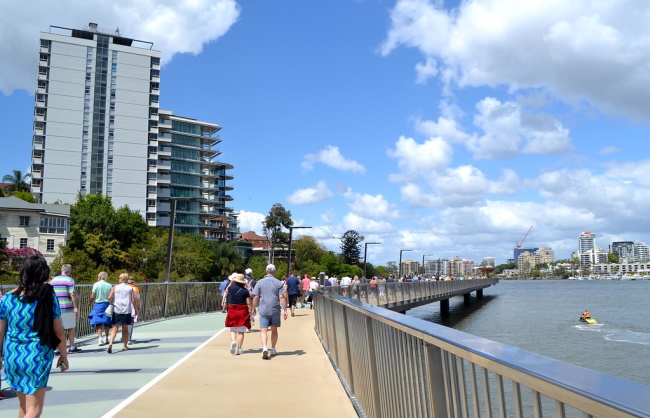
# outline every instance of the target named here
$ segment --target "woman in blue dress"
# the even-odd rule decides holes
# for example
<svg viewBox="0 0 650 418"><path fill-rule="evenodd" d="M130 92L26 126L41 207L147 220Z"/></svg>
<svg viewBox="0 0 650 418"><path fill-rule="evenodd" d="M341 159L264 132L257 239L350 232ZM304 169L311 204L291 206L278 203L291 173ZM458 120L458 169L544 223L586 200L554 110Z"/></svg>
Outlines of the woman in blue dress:
<svg viewBox="0 0 650 418"><path fill-rule="evenodd" d="M16 391L20 404L19 416L39 417L42 412L48 379L54 356L54 349L58 347L61 354L56 364L63 372L69 368L66 350L66 343L59 305L51 285L47 283L50 270L45 260L39 256L33 256L26 259L20 274L20 282L17 288L6 293L0 301L0 345L4 359L4 369L6 382Z"/></svg>

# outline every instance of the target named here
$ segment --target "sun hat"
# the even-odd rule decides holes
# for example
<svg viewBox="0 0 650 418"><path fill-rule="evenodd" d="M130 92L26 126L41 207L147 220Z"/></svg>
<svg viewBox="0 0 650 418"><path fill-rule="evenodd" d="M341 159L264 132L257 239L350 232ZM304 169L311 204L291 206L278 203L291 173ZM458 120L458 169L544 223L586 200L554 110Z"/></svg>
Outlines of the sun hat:
<svg viewBox="0 0 650 418"><path fill-rule="evenodd" d="M236 274L233 275L232 281L236 282L237 283L242 283L242 284L246 283L245 275L236 273Z"/></svg>

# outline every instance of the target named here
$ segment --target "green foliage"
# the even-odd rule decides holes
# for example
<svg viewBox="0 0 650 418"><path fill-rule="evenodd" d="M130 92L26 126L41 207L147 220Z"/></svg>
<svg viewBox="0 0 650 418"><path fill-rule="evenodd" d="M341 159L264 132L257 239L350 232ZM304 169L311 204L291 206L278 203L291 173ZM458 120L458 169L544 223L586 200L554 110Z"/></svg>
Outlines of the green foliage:
<svg viewBox="0 0 650 418"><path fill-rule="evenodd" d="M342 236L340 245L341 251L341 256L344 263L349 264L358 264L361 252L361 241L364 239L354 230L348 230Z"/></svg>
<svg viewBox="0 0 650 418"><path fill-rule="evenodd" d="M504 271L505 270L517 269L518 268L518 264L516 263L506 263L496 266L495 274L496 273L500 273Z"/></svg>
<svg viewBox="0 0 650 418"><path fill-rule="evenodd" d="M212 252L214 259L214 265L211 274L214 280L218 280L228 276L233 272L243 273L245 269L243 257L238 249L230 243L216 242L212 242Z"/></svg>
<svg viewBox="0 0 650 418"><path fill-rule="evenodd" d="M296 271L305 272L309 263L314 264L318 264L324 254L326 254L327 250L325 246L317 241L313 236L303 236L301 239L292 244L295 251L295 267Z"/></svg>
<svg viewBox="0 0 650 418"><path fill-rule="evenodd" d="M342 269L342 264L340 259L334 252L330 251L324 254L319 263L322 267L322 271L323 271L328 275L339 275Z"/></svg>
<svg viewBox="0 0 650 418"><path fill-rule="evenodd" d="M375 276L382 277L388 277L388 275L392 272L385 266L378 266L374 268L374 272L372 274L368 268L367 277L369 278Z"/></svg>
<svg viewBox="0 0 650 418"><path fill-rule="evenodd" d="M617 264L620 262L619 259L619 254L615 253L608 253L607 257L608 259L608 263L613 264Z"/></svg>
<svg viewBox="0 0 650 418"><path fill-rule="evenodd" d="M15 191L11 193L11 197L12 196L30 203L36 203L37 201L35 197L28 191L20 190L22 191Z"/></svg>
<svg viewBox="0 0 650 418"><path fill-rule="evenodd" d="M280 203L276 203L271 208L268 215L263 222L263 231L269 241L270 249L270 262L273 262L274 258L274 250L279 245L288 245L289 239L289 233L284 231L283 229L288 230L294 223L291 218L291 212L285 209Z"/></svg>
<svg viewBox="0 0 650 418"><path fill-rule="evenodd" d="M315 262L311 260L306 261L308 262L303 263L301 268L296 270L296 271L304 274L306 273L310 275L312 277L318 277L318 276L321 271L325 271L325 270L320 264Z"/></svg>
<svg viewBox="0 0 650 418"><path fill-rule="evenodd" d="M4 175L2 181L6 183L10 183L10 186L7 187L8 190L13 192L22 191L29 191L29 185L28 181L31 177L31 174L27 173L28 174L23 175L21 170L12 170L12 174L8 174Z"/></svg>
<svg viewBox="0 0 650 418"><path fill-rule="evenodd" d="M363 269L356 265L344 264L341 266L341 270L339 274L344 275L348 275L348 276L353 278L355 276L361 277L363 274Z"/></svg>
<svg viewBox="0 0 650 418"><path fill-rule="evenodd" d="M387 276L390 274L392 274L396 276L396 278L399 273L399 271L397 263L393 261L389 261L385 266L386 272L385 276Z"/></svg>
<svg viewBox="0 0 650 418"><path fill-rule="evenodd" d="M254 256L256 257L251 257L248 261L247 267L251 268L253 271L252 277L257 280L258 280L265 276L265 271L267 264L268 266L268 261L265 257L261 256Z"/></svg>

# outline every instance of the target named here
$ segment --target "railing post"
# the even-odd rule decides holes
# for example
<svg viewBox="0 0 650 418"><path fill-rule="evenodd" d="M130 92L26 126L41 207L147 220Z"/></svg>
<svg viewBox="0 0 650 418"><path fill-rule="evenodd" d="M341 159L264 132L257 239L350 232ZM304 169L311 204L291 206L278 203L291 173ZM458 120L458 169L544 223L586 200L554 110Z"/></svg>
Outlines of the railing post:
<svg viewBox="0 0 650 418"><path fill-rule="evenodd" d="M209 283L206 283L205 285L204 298L204 312L207 313L209 308L208 309L208 304L209 296L208 298L209 292Z"/></svg>
<svg viewBox="0 0 650 418"><path fill-rule="evenodd" d="M141 322L145 322L147 319L147 314L146 316L147 310L147 306L148 294L149 286L143 286L143 290L144 290L143 294L141 295L142 301L142 308L140 313L141 317Z"/></svg>
<svg viewBox="0 0 650 418"><path fill-rule="evenodd" d="M185 283L184 290L184 298L183 315L187 315L188 296L189 294L189 283Z"/></svg>
<svg viewBox="0 0 650 418"><path fill-rule="evenodd" d="M373 320L370 316L365 316L365 323L368 341L368 351L370 370L370 389L374 403L375 418L380 418L383 416L381 406L381 394L379 388L379 381L377 369L378 365L375 347Z"/></svg>
<svg viewBox="0 0 650 418"><path fill-rule="evenodd" d="M425 345L426 355L426 363L429 394L431 409L434 418L447 418L447 412L449 409L444 369L443 367L442 350L438 347L428 344Z"/></svg>

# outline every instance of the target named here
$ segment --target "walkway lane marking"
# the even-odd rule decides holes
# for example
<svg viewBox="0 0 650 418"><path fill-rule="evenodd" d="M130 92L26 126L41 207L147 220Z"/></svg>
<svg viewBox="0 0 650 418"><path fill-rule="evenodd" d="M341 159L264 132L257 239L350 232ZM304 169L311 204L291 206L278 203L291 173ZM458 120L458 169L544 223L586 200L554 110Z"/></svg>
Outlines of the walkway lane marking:
<svg viewBox="0 0 650 418"><path fill-rule="evenodd" d="M200 350L207 345L225 331L230 328L223 328L199 346L179 360L159 375L146 384L141 388L101 417L104 418L108 418L112 417L118 413L140 396L178 367Z"/></svg>

